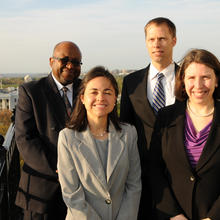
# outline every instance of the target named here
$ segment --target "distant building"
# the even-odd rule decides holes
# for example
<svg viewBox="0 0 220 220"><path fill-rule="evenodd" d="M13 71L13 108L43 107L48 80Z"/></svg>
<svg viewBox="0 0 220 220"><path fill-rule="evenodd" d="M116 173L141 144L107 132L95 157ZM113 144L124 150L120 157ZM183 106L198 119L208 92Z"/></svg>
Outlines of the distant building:
<svg viewBox="0 0 220 220"><path fill-rule="evenodd" d="M17 103L18 97L18 92L17 88L11 87L6 88L8 89L0 89L0 110L8 109L12 111L15 107Z"/></svg>
<svg viewBox="0 0 220 220"><path fill-rule="evenodd" d="M30 75L26 75L24 78L24 82L28 82L32 81L32 77L31 79Z"/></svg>

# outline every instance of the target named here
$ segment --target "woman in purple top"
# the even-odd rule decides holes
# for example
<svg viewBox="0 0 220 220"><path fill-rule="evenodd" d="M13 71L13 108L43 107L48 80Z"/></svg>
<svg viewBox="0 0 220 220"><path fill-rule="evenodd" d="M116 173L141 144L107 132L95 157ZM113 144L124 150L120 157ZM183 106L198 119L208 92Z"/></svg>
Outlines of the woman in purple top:
<svg viewBox="0 0 220 220"><path fill-rule="evenodd" d="M220 102L218 101L220 97L220 64L217 58L211 53L205 50L199 49L193 49L184 57L176 77L175 94L177 99L175 104L164 108L159 112L151 144L151 174L153 197L157 219L162 220L220 220Z"/></svg>

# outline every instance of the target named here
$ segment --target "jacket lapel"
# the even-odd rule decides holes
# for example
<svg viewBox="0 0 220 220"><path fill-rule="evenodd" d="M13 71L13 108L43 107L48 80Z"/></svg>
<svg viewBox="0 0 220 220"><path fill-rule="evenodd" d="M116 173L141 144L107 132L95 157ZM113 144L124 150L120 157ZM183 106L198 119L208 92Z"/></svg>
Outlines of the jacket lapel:
<svg viewBox="0 0 220 220"><path fill-rule="evenodd" d="M174 120L173 121L168 128L168 129L172 129L171 133L172 139L172 146L174 146L173 151L174 149L173 155L177 155L175 156L178 162L183 164L184 166L190 168L188 169L192 170L191 164L190 164L186 150L184 144L184 137L185 119L185 115L186 107L184 102L182 102L176 101L176 108L175 115L176 119Z"/></svg>
<svg viewBox="0 0 220 220"><path fill-rule="evenodd" d="M138 116L143 120L145 124L150 125L148 126L153 127L155 122L156 117L150 104L147 97L147 83L149 67L151 65L148 65L148 67L142 70L142 71L139 76L140 78L136 80L140 82L139 83L134 91L130 96L130 98L133 104L134 107L135 105L135 110Z"/></svg>
<svg viewBox="0 0 220 220"><path fill-rule="evenodd" d="M51 112L51 113L58 123L59 125L60 123L61 127L64 127L65 123L65 119L67 118L67 115L63 100L52 77L51 73L48 77L45 82L46 85L44 87L45 93L48 99L49 105L53 107L53 109Z"/></svg>
<svg viewBox="0 0 220 220"><path fill-rule="evenodd" d="M196 171L198 171L210 160L212 156L220 146L220 117L219 113L220 109L220 102L217 101L215 104L216 104L215 113L214 111L213 121L209 135L206 143L197 165L196 167Z"/></svg>
<svg viewBox="0 0 220 220"><path fill-rule="evenodd" d="M134 92L131 93L130 98L133 104L134 107L135 105L135 110L138 116L142 119L144 123L153 128L155 123L156 117L156 116L151 105L148 100L147 95L147 83L150 65L149 65L139 73L139 78L137 78L137 82L139 82L136 87L134 91ZM179 67L175 62L175 75L177 71L178 71Z"/></svg>
<svg viewBox="0 0 220 220"><path fill-rule="evenodd" d="M89 130L89 128L87 128L87 130L83 132L78 132L76 137L83 143L79 146L79 150L80 152L87 162L87 164L89 168L102 186L105 188L103 189L107 189L107 185L106 180L105 173L97 151L95 142Z"/></svg>
<svg viewBox="0 0 220 220"><path fill-rule="evenodd" d="M95 142L90 132L88 127L86 131L77 133L77 137L82 143L79 147L80 152L87 162L87 164L89 168L96 177L100 184L107 190L110 186L107 186L112 175L112 174L116 167L119 160L124 149L124 144L120 138L122 135L122 133L115 130L112 123L110 123L109 128L109 132L108 139L109 137L108 146L108 154L107 161L106 176L101 162L97 151Z"/></svg>
<svg viewBox="0 0 220 220"><path fill-rule="evenodd" d="M124 144L120 138L122 135L122 133L121 132L117 132L115 128L114 128L112 123L110 123L109 130L109 139L108 150L107 167L106 173L107 179L107 183L109 183L110 178L117 164L124 149Z"/></svg>

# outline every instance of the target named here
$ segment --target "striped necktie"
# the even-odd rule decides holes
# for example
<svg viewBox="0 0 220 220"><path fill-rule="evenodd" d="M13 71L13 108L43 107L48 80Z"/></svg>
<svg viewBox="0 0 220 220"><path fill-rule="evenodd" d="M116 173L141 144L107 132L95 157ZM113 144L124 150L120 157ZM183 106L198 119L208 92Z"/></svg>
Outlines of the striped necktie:
<svg viewBox="0 0 220 220"><path fill-rule="evenodd" d="M63 87L62 89L63 93L63 98L65 105L68 116L70 116L72 112L72 108L67 96L68 87L67 89L67 87Z"/></svg>
<svg viewBox="0 0 220 220"><path fill-rule="evenodd" d="M163 107L165 106L165 97L164 90L162 82L163 77L164 77L163 73L158 73L157 76L157 80L153 93L152 102L152 106L156 114L157 114L158 110Z"/></svg>

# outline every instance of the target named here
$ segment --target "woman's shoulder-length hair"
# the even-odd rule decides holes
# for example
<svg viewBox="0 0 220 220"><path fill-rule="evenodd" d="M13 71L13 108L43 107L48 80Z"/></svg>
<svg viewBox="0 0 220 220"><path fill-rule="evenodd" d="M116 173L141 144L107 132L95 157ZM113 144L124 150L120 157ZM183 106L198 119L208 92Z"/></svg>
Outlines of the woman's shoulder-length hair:
<svg viewBox="0 0 220 220"><path fill-rule="evenodd" d="M194 62L197 63L203 64L212 69L213 69L217 79L217 86L213 94L214 99L220 99L220 86L219 88L220 82L220 63L218 59L215 55L208 51L203 49L194 49L190 51L189 51L184 57L181 62L180 67L176 75L175 84L174 94L175 94L177 100L183 101L187 99L188 95L186 94L184 81L185 75L185 71L190 64Z"/></svg>
<svg viewBox="0 0 220 220"><path fill-rule="evenodd" d="M81 97L84 93L87 85L89 81L97 77L104 77L108 79L113 87L115 92L116 98L116 102L114 106L113 111L108 114L108 126L110 121L112 122L116 130L120 131L121 129L118 115L117 110L117 99L119 92L118 85L116 80L112 74L106 69L102 66L96 66L87 73L83 79L80 86L78 94L76 100L75 106L69 122L67 123L67 127L80 132L86 130L88 123L87 115L85 107L81 101Z"/></svg>

